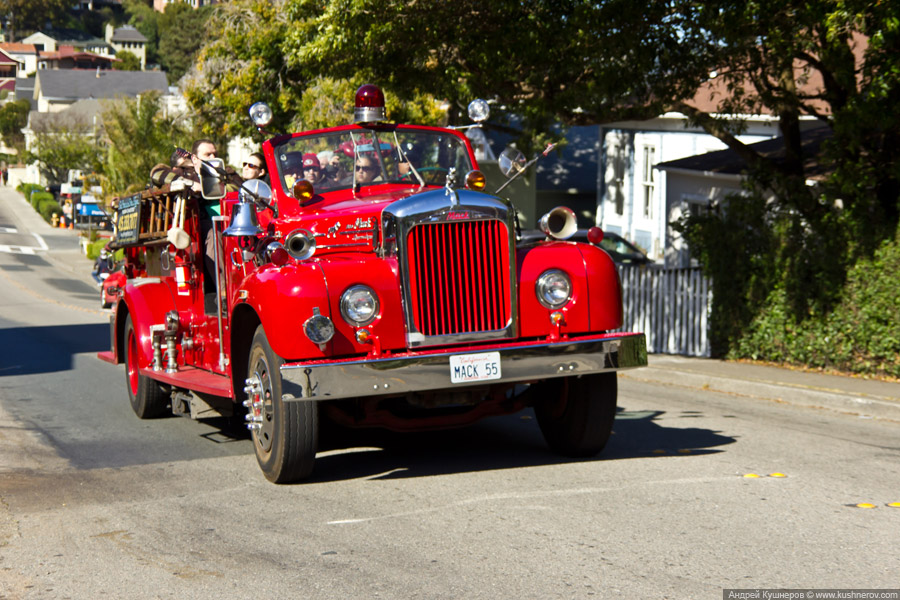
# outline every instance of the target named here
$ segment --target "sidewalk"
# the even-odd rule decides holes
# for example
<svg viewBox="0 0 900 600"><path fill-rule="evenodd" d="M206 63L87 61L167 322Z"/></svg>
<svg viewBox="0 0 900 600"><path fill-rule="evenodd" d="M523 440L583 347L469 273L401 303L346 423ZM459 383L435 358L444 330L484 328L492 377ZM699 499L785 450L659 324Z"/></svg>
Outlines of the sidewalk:
<svg viewBox="0 0 900 600"><path fill-rule="evenodd" d="M803 406L825 408L842 412L900 421L900 383L896 383L797 370L787 368L717 360L658 354L649 356L648 367L621 372L623 377L635 380L725 393Z"/></svg>

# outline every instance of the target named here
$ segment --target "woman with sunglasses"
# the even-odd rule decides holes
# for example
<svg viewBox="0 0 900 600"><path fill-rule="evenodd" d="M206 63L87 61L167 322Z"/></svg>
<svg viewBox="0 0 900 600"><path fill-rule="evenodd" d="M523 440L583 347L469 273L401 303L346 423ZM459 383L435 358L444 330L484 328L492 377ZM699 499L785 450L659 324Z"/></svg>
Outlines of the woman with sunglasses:
<svg viewBox="0 0 900 600"><path fill-rule="evenodd" d="M266 164L263 156L260 152L255 152L248 157L247 161L243 162L242 171L242 176L244 180L261 179L268 183L268 174L266 168Z"/></svg>

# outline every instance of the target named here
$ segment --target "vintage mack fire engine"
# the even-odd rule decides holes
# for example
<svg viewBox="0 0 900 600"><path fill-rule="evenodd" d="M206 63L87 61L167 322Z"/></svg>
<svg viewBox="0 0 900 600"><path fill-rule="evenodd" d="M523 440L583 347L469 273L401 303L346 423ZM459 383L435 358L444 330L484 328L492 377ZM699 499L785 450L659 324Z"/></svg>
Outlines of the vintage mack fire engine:
<svg viewBox="0 0 900 600"><path fill-rule="evenodd" d="M540 219L545 238L523 242L512 201L487 191L469 139L459 130L386 123L383 93L368 84L357 91L354 124L269 138L262 146L272 185L251 179L236 193L224 194L222 162L208 161L200 165L203 193L199 198L179 182L118 200L115 248L125 249L127 282L119 287L110 320L111 349L100 358L125 365L127 389L134 413L144 419L170 412L195 418L245 415L260 468L272 483L306 479L313 471L321 418L346 426L375 426L403 430L457 426L532 406L549 447L567 456L591 456L605 447L616 412L617 370L647 365L643 333L614 333L622 324L621 288L615 264L598 245L603 232L593 227L585 244L565 241L577 228L572 210L558 207ZM212 218L215 269L204 268L203 205L211 203L225 216ZM528 166L521 154L503 153L499 166L508 177ZM260 132L271 120L271 109L259 103L250 112ZM485 104L472 103L476 120L486 118Z"/></svg>

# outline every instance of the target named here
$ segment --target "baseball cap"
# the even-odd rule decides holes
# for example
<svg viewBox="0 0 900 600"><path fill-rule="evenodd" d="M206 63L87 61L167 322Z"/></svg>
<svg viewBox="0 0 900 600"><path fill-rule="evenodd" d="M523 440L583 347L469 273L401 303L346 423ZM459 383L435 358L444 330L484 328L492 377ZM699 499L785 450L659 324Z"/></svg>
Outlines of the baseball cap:
<svg viewBox="0 0 900 600"><path fill-rule="evenodd" d="M320 170L321 166L318 158L315 154L309 153L304 155L303 156L303 164L302 162L304 168L310 167L314 167Z"/></svg>

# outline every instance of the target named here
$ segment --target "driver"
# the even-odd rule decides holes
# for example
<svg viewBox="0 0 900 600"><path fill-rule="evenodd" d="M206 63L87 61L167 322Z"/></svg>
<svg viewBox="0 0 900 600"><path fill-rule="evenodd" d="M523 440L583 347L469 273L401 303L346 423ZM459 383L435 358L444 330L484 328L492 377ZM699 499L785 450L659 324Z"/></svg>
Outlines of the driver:
<svg viewBox="0 0 900 600"><path fill-rule="evenodd" d="M411 166L418 170L422 165L422 150L416 145L410 142L406 142L401 145L402 153L398 153L398 159L397 168L400 179L414 179Z"/></svg>

